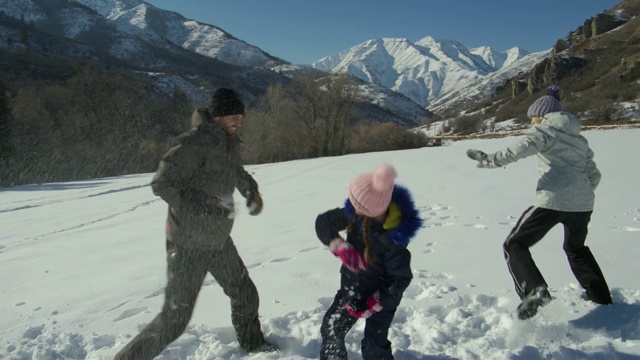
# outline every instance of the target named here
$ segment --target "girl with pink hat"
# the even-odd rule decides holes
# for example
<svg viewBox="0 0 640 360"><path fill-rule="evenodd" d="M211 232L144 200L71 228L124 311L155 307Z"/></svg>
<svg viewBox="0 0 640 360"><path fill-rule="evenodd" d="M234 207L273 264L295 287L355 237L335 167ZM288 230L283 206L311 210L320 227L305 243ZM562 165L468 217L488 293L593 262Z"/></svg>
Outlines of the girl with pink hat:
<svg viewBox="0 0 640 360"><path fill-rule="evenodd" d="M388 333L390 325L404 293L413 278L410 264L411 254L406 247L423 224L408 189L394 183L397 173L391 164L380 164L372 172L359 175L350 184L344 207L331 210L319 215L316 220L317 236L341 262L341 284L332 304L324 316L321 328L322 341L320 359L347 359L345 336L359 318L367 319L361 349L363 359L393 359ZM346 229L346 240L338 233Z"/></svg>

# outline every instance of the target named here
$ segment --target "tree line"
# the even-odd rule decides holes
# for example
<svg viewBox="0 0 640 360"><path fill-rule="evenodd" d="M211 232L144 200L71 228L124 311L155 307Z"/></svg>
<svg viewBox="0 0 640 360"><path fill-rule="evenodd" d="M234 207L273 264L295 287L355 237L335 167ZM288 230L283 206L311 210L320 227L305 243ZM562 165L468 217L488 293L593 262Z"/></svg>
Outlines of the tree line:
<svg viewBox="0 0 640 360"><path fill-rule="evenodd" d="M153 171L160 149L168 144L167 135L177 134L184 129L182 111L188 111L189 104L185 96L176 93L171 99L154 88L151 83L117 71L107 71L99 67L78 63L74 69L74 75L62 82L34 81L22 84L12 95L2 90L9 109L0 115L0 123L8 123L7 129L3 131L1 160L0 185L8 185L76 180L95 177L120 175L128 173Z"/></svg>

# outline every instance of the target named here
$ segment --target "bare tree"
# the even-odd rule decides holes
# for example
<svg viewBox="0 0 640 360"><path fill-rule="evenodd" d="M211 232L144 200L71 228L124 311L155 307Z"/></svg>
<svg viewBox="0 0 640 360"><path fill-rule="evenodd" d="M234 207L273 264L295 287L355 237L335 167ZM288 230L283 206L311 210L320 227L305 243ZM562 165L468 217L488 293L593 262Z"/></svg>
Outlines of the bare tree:
<svg viewBox="0 0 640 360"><path fill-rule="evenodd" d="M286 89L280 84L276 84L269 87L266 93L261 97L259 108L247 111L247 119L242 134L244 140L243 155L246 162L253 163L274 162L309 157L309 138L306 125L299 120L296 105Z"/></svg>
<svg viewBox="0 0 640 360"><path fill-rule="evenodd" d="M244 152L245 161L253 163L271 162L313 157L341 155L348 151L347 144L352 121L355 113L354 106L358 100L358 88L351 84L347 75L330 75L309 71L298 74L290 84L275 84L269 87L266 92L260 99L258 108L254 109L248 114L243 135L245 141Z"/></svg>
<svg viewBox="0 0 640 360"><path fill-rule="evenodd" d="M322 147L326 154L331 155L341 155L346 152L350 126L350 120L353 115L353 109L355 104L359 99L358 88L350 83L347 74L340 74L323 78L323 87L325 90L325 102L323 107L325 111L326 115L324 119L324 142Z"/></svg>
<svg viewBox="0 0 640 360"><path fill-rule="evenodd" d="M453 128L456 133L465 135L474 133L479 132L482 130L484 120L482 114L475 114L471 115L465 115L457 118L453 120Z"/></svg>
<svg viewBox="0 0 640 360"><path fill-rule="evenodd" d="M348 137L349 123L354 113L354 106L359 99L358 88L349 81L348 75L344 74L318 76L312 72L303 72L295 78L292 85L289 89L290 93L296 105L295 111L300 119L305 125L311 140L313 141L315 156L326 156L341 155L346 152L346 141Z"/></svg>

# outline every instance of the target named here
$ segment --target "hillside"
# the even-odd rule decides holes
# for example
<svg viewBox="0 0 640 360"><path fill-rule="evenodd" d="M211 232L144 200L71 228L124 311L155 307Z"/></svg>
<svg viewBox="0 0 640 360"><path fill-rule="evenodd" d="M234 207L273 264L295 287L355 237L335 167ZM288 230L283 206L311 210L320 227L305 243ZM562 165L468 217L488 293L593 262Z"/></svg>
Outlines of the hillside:
<svg viewBox="0 0 640 360"><path fill-rule="evenodd" d="M465 113L481 112L484 119L494 118L498 122L515 118L520 122L526 122L526 109L535 99L543 94L547 86L554 84L560 85L562 102L566 110L576 113L587 119L606 121L623 119L625 112L621 104L627 102L637 102L640 94L640 46L640 0L625 0L612 9L588 19L563 39L559 39L553 47L551 56L532 67L530 71L519 74L504 81L488 99L466 109Z"/></svg>

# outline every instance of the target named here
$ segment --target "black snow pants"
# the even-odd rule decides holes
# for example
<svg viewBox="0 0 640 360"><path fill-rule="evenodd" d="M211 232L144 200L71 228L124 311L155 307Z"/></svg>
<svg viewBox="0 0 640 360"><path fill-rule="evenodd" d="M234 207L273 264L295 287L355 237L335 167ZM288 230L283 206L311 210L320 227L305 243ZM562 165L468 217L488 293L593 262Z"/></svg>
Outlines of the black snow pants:
<svg viewBox="0 0 640 360"><path fill-rule="evenodd" d="M354 326L358 319L350 315L344 307L353 295L354 286L353 279L353 274L343 270L341 278L341 287L338 291L332 304L324 316L321 328L322 341L320 353L320 360L347 360L347 354L345 338L350 329ZM393 360L391 343L388 339L388 333L397 308L389 309L383 308L381 312L377 313L366 319L364 337L361 342L361 351L363 360Z"/></svg>
<svg viewBox="0 0 640 360"><path fill-rule="evenodd" d="M246 349L254 349L265 343L258 316L259 299L257 290L230 237L222 250L206 250L183 247L167 240L167 271L168 279L165 291L165 300L160 314L150 323L115 356L115 360L150 360L161 353L164 348L184 332L190 320L200 290L207 272L211 273L231 302L232 321L240 346Z"/></svg>
<svg viewBox="0 0 640 360"><path fill-rule="evenodd" d="M513 279L517 293L522 298L538 287L547 287L545 280L531 257L529 248L539 242L556 224L561 223L564 227L564 240L563 247L572 271L576 279L585 290L588 299L599 304L612 304L610 291L600 268L590 249L584 245L588 231L588 225L592 212L565 212L536 207L530 207L522 215L504 243L503 248L507 265Z"/></svg>

